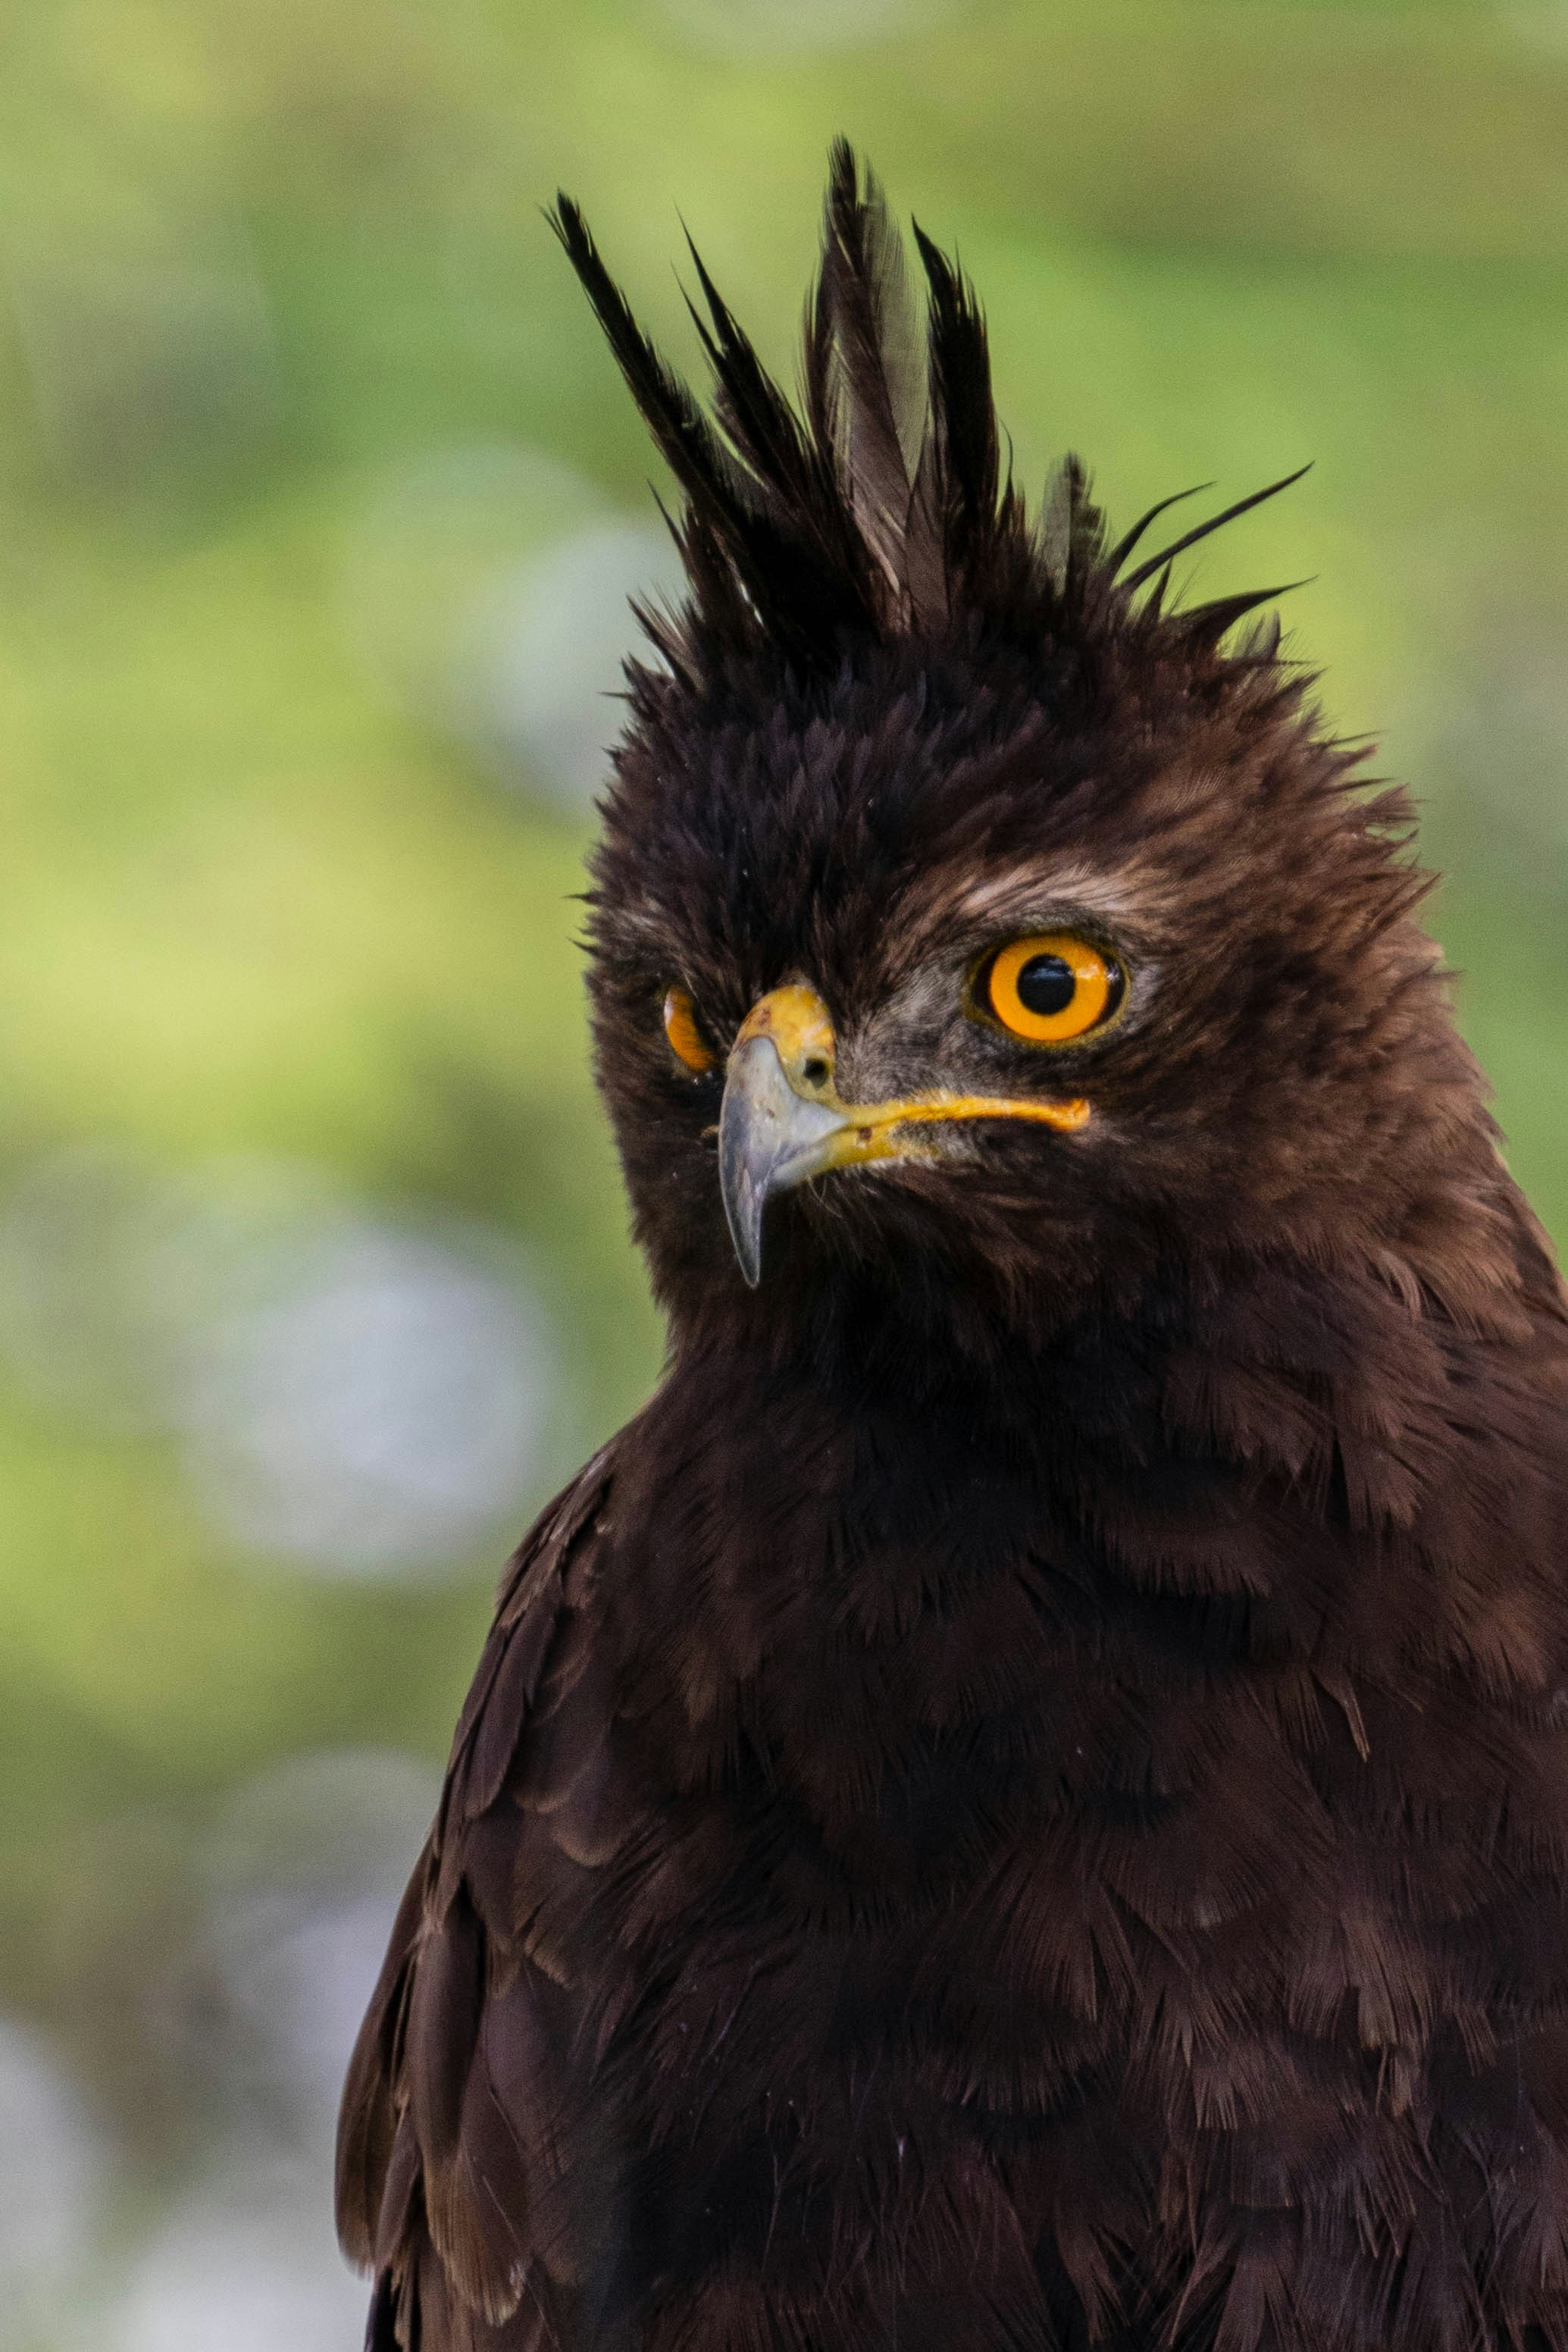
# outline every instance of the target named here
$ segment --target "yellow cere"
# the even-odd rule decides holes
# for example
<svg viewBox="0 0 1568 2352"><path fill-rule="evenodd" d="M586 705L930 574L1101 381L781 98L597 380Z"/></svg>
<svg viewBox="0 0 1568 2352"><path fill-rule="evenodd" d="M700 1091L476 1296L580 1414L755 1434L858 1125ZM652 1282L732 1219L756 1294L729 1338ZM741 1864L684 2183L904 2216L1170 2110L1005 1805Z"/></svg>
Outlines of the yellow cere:
<svg viewBox="0 0 1568 2352"><path fill-rule="evenodd" d="M1070 932L1028 936L1000 950L980 974L981 1004L1009 1033L1036 1044L1065 1043L1086 1034L1114 1012L1124 985L1121 968L1092 943Z"/></svg>
<svg viewBox="0 0 1568 2352"><path fill-rule="evenodd" d="M712 1070L718 1058L706 1042L698 1026L691 997L683 989L672 988L666 995L664 1007L664 1023L666 1037L675 1055L689 1070L700 1074Z"/></svg>

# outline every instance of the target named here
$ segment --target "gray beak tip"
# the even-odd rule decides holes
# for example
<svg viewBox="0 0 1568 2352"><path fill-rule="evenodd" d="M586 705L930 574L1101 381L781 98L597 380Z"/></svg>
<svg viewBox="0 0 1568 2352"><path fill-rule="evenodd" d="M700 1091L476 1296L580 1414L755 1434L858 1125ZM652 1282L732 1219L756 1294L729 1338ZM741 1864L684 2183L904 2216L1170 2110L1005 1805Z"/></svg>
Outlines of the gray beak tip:
<svg viewBox="0 0 1568 2352"><path fill-rule="evenodd" d="M758 1287L762 1271L762 1227L766 1196L747 1181L747 1171L732 1160L721 1172L721 1185L727 1221L739 1269L748 1287Z"/></svg>
<svg viewBox="0 0 1568 2352"><path fill-rule="evenodd" d="M719 1121L719 1171L721 1194L737 1259L747 1286L758 1288L762 1274L764 1210L771 1193L800 1181L824 1164L821 1147L845 1124L841 1113L794 1094L772 1041L761 1036L746 1042L731 1058Z"/></svg>

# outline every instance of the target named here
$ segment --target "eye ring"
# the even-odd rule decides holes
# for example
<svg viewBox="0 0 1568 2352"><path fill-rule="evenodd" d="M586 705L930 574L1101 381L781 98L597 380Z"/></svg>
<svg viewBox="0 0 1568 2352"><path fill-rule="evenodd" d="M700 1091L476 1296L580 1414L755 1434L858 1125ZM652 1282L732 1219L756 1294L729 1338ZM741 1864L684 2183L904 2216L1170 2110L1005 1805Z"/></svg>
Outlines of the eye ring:
<svg viewBox="0 0 1568 2352"><path fill-rule="evenodd" d="M665 1036L674 1053L686 1069L695 1075L704 1075L716 1068L718 1057L705 1037L690 994L685 989L670 987L664 1000L663 1019Z"/></svg>
<svg viewBox="0 0 1568 2352"><path fill-rule="evenodd" d="M1113 952L1073 932L1058 931L1026 936L989 952L972 975L969 1007L981 1019L1028 1043L1043 1045L1070 1044L1113 1021L1125 999L1125 969Z"/></svg>

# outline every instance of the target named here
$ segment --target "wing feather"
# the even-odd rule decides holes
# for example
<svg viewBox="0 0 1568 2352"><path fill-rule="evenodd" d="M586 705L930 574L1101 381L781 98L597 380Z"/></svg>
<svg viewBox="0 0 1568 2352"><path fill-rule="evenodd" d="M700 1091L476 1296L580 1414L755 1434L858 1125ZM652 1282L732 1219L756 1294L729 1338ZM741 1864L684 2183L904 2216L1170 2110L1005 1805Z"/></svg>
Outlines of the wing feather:
<svg viewBox="0 0 1568 2352"><path fill-rule="evenodd" d="M337 2162L337 2221L345 2252L361 2267L374 2263L386 2178L399 2126L393 2087L397 2065L396 2053L413 1954L423 1922L432 1873L431 1849L425 1846L402 1897L383 1964L351 2057L342 2097Z"/></svg>
<svg viewBox="0 0 1568 2352"><path fill-rule="evenodd" d="M608 1449L592 1460L538 1522L515 1556L456 1734L434 1829L410 1880L348 2073L340 2123L337 2189L340 2235L350 2260L377 2274L368 2341L379 2352L548 2352L557 2340L551 2300L573 2273L574 2201L561 2159L560 2095L552 2079L570 2032L561 1988L528 1957L541 1912L559 1922L550 1946L560 1967L559 1920L581 1910L585 1859L608 1858L620 1841L605 1827L608 1703L591 1674L594 1568L612 1472Z"/></svg>

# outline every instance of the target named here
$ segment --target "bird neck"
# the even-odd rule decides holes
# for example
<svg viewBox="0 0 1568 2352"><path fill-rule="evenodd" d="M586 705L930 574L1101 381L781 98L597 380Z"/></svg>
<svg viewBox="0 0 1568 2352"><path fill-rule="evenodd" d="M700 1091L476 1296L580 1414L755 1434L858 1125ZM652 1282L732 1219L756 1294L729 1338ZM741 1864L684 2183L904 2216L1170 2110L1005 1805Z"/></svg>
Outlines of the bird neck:
<svg viewBox="0 0 1568 2352"><path fill-rule="evenodd" d="M983 1302L929 1296L919 1287L831 1281L769 1313L765 1289L747 1301L748 1314L690 1332L673 1352L672 1382L705 1395L716 1424L873 1432L889 1461L907 1450L994 1464L1057 1495L1092 1463L1098 1477L1143 1479L1156 1464L1174 1479L1199 1471L1205 1486L1250 1492L1270 1481L1340 1507L1347 1464L1375 1507L1407 1517L1423 1465L1451 1454L1453 1387L1517 1386L1522 1364L1562 1360L1566 1328L1560 1285L1540 1236L1520 1225L1482 1284L1477 1251L1453 1259L1466 1269L1464 1296L1445 1297L1440 1268L1392 1256L1257 1252L1122 1267L1116 1284L1054 1316L987 1314Z"/></svg>

